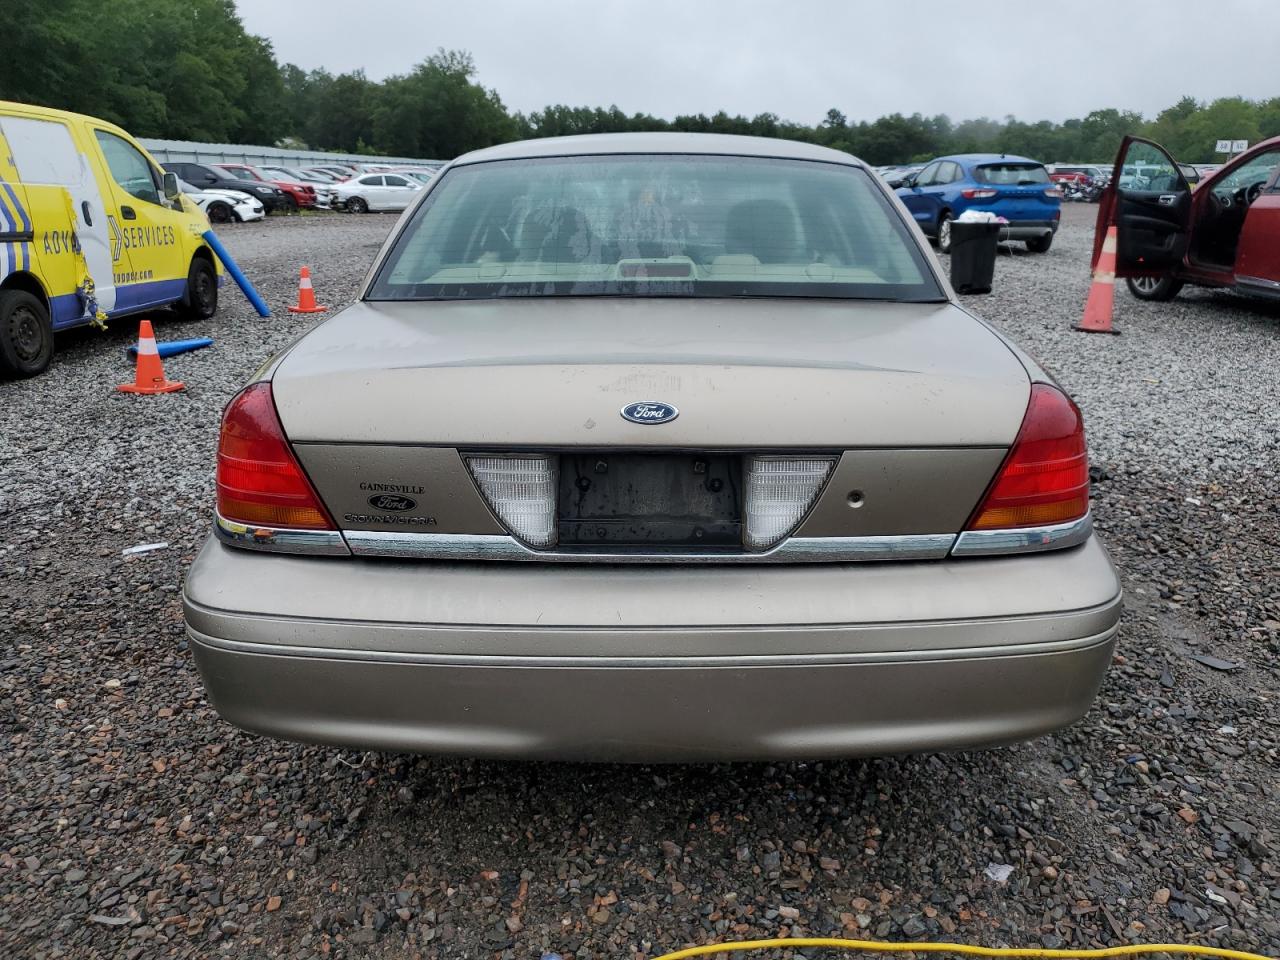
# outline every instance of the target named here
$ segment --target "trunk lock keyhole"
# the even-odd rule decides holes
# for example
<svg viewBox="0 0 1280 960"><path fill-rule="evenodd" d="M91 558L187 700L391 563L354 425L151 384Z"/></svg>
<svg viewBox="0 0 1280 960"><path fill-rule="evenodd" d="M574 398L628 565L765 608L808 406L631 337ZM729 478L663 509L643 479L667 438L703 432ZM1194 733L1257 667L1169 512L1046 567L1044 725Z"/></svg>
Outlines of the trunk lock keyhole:
<svg viewBox="0 0 1280 960"><path fill-rule="evenodd" d="M861 508L865 502L864 493L860 490L854 490L849 493L847 500L849 507L856 509Z"/></svg>

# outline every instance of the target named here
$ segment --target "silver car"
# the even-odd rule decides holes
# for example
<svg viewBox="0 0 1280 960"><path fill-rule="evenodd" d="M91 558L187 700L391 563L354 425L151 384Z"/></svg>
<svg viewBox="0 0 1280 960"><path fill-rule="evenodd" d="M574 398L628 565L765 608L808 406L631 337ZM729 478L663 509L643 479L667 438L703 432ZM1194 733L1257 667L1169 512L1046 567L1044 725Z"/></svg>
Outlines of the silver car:
<svg viewBox="0 0 1280 960"><path fill-rule="evenodd" d="M388 237L354 303L276 356L226 408L218 453L215 531L190 570L184 597L189 640L213 706L232 724L276 737L375 749L446 754L640 761L849 756L996 745L1070 725L1089 708L1112 656L1122 598L1116 573L1091 527L1084 428L1077 407L1037 364L959 304L912 220L879 178L847 154L788 141L701 135L641 134L545 139L463 155L438 175Z"/></svg>

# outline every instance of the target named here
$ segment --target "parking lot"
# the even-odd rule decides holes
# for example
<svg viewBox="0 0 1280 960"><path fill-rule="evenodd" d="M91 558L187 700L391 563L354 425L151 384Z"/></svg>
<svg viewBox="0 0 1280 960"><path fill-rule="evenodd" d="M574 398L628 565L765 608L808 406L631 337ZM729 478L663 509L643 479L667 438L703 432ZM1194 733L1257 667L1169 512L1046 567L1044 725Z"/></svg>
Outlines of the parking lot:
<svg viewBox="0 0 1280 960"><path fill-rule="evenodd" d="M48 374L0 386L0 603L9 621L0 662L0 822L0 955L18 957L310 957L647 956L718 937L838 935L1055 947L1181 941L1280 952L1280 712L1277 708L1280 632L1280 309L1190 287L1169 304L1139 302L1117 286L1116 338L1072 332L1086 296L1095 206L1071 203L1049 254L1002 249L992 295L966 298L966 306L1008 332L1050 369L1084 409L1094 467L1093 514L1124 580L1127 598L1117 657L1088 719L1060 734L997 751L843 762L656 767L450 761L293 745L238 733L209 708L184 641L180 597L183 573L209 529L218 416L225 402L261 362L314 322L289 313L301 264L310 265L320 303L345 304L395 219L389 216L307 216L220 227L219 234L276 313L261 320L231 285L211 322L158 322L160 340L211 335L216 345L165 363L186 393L132 398L112 391L133 372L123 352L137 333L132 321L61 336ZM166 548L124 557L125 548L157 542Z"/></svg>

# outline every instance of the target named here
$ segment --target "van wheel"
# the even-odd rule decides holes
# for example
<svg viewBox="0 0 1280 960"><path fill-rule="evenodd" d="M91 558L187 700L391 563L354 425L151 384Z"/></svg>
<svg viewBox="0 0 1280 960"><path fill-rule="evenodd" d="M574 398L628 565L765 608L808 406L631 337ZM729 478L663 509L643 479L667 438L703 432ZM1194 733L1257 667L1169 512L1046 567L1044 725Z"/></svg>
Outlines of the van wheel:
<svg viewBox="0 0 1280 960"><path fill-rule="evenodd" d="M1029 239L1025 241L1028 251L1034 253L1045 253L1051 248L1054 234L1050 233L1037 238Z"/></svg>
<svg viewBox="0 0 1280 960"><path fill-rule="evenodd" d="M232 209L229 205L219 202L213 202L206 209L206 214L211 223L226 223L230 222L235 218Z"/></svg>
<svg viewBox="0 0 1280 960"><path fill-rule="evenodd" d="M1142 300L1162 302L1171 300L1178 294L1184 285L1182 281L1175 280L1169 277L1142 277L1136 278L1130 277L1126 281L1130 291L1135 297Z"/></svg>
<svg viewBox="0 0 1280 960"><path fill-rule="evenodd" d="M218 301L217 277L213 265L204 257L194 257L189 270L186 292L182 301L177 306L178 312L184 319L199 320L211 318L216 313Z"/></svg>
<svg viewBox="0 0 1280 960"><path fill-rule="evenodd" d="M23 290L0 291L0 374L10 377L29 377L41 373L49 366L54 350L53 334L49 313L44 303L38 298Z"/></svg>
<svg viewBox="0 0 1280 960"><path fill-rule="evenodd" d="M952 233L951 228L952 222L952 218L949 212L944 211L940 216L937 229L937 244L939 252L949 254L951 249L952 241Z"/></svg>
<svg viewBox="0 0 1280 960"><path fill-rule="evenodd" d="M366 213L368 210L367 202L362 198L358 197L353 197L348 200L346 205L349 212L360 214Z"/></svg>

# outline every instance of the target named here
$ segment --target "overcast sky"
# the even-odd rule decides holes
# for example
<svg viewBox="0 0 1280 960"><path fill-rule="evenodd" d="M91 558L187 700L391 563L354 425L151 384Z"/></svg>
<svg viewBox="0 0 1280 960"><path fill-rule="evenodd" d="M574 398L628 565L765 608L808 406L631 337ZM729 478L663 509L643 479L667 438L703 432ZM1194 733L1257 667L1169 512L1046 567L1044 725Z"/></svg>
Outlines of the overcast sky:
<svg viewBox="0 0 1280 960"><path fill-rule="evenodd" d="M776 114L785 119L814 124L834 105L856 121L895 112L947 113L955 120L979 116L1063 120L1106 105L1138 110L1150 116L1187 93L1201 100L1232 95L1260 98L1280 95L1280 60L1276 53L1276 0L1214 0L1210 3L1123 4L1014 2L863 2L857 0L473 0L236 0L247 30L270 38L281 61L338 73L363 68L371 80L406 71L439 47L468 50L475 59L480 84L496 89L509 109L530 112L551 103L608 106L670 118L680 113Z"/></svg>

